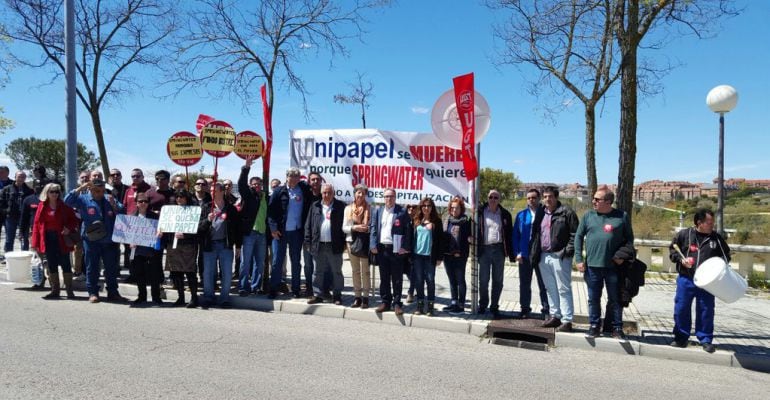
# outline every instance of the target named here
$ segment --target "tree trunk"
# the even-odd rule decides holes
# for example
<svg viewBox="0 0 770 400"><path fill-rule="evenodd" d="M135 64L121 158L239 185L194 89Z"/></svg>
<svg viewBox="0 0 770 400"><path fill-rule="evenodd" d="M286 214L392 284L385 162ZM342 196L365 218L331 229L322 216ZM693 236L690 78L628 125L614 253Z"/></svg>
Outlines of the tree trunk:
<svg viewBox="0 0 770 400"><path fill-rule="evenodd" d="M91 117L98 148L100 160L102 165L103 172L105 179L109 176L109 170L110 172L104 139L102 127L98 108L94 107L93 111L90 112Z"/></svg>
<svg viewBox="0 0 770 400"><path fill-rule="evenodd" d="M588 193L590 197L597 191L597 177L595 157L595 105L585 105L585 127L586 147L585 151Z"/></svg>
<svg viewBox="0 0 770 400"><path fill-rule="evenodd" d="M365 105L362 101L361 108L362 106L362 119L363 129L366 129L366 125L365 110Z"/></svg>
<svg viewBox="0 0 770 400"><path fill-rule="evenodd" d="M632 46L625 54L622 66L623 70L621 80L621 106L620 129L618 185L616 196L617 200L616 205L618 209L628 212L631 217L635 171L637 116L637 59L636 46Z"/></svg>

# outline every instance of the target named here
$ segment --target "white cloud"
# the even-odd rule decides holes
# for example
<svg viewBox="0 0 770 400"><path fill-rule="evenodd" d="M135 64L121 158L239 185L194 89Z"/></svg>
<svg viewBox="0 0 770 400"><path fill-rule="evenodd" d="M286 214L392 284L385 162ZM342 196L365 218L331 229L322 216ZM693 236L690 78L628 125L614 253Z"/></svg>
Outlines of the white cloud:
<svg viewBox="0 0 770 400"><path fill-rule="evenodd" d="M305 42L301 43L300 42L299 48L302 49L307 49L312 47L312 44Z"/></svg>
<svg viewBox="0 0 770 400"><path fill-rule="evenodd" d="M411 111L415 114L426 114L430 111L428 108L419 106L413 106L412 108L411 106Z"/></svg>

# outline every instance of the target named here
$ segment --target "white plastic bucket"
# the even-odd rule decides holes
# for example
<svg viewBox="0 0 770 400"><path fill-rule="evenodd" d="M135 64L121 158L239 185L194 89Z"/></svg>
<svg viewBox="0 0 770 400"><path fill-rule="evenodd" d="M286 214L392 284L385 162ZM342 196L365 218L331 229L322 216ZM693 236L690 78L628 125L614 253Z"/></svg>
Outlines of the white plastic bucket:
<svg viewBox="0 0 770 400"><path fill-rule="evenodd" d="M720 257L712 257L701 264L697 269L694 276L694 281L695 285L705 290L726 303L732 303L736 301L744 295L747 289L748 285L745 279L736 272Z"/></svg>
<svg viewBox="0 0 770 400"><path fill-rule="evenodd" d="M21 283L22 282L31 283L30 276L30 264L33 254L31 251L14 251L5 253L7 269L7 280L9 281Z"/></svg>

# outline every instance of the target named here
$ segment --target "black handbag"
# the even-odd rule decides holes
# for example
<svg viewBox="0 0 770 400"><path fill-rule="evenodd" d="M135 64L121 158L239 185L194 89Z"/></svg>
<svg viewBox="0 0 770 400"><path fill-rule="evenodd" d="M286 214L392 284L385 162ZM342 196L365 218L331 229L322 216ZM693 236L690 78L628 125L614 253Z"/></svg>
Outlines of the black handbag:
<svg viewBox="0 0 770 400"><path fill-rule="evenodd" d="M369 237L368 233L352 232L352 238L353 240L350 245L350 253L356 256L365 258L369 256Z"/></svg>
<svg viewBox="0 0 770 400"><path fill-rule="evenodd" d="M86 236L88 240L92 242L101 240L107 236L107 231L104 223L100 220L96 220L86 227Z"/></svg>

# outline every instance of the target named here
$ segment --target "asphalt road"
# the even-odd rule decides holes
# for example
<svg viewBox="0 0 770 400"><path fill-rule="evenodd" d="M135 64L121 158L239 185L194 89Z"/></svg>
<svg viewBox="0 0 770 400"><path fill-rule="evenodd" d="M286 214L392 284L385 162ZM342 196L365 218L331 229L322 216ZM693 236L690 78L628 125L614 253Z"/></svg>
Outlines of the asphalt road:
<svg viewBox="0 0 770 400"><path fill-rule="evenodd" d="M770 375L740 369L603 353L563 349L546 352L491 345L474 336L330 318L239 310L194 310L167 308L134 309L124 305L63 300L41 301L41 293L15 290L13 286L0 284L0 399L184 398L255 399L345 399L384 398L439 399L588 398L767 399Z"/></svg>

